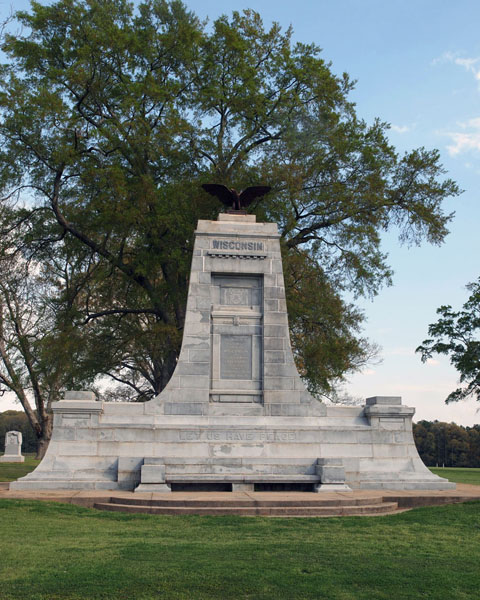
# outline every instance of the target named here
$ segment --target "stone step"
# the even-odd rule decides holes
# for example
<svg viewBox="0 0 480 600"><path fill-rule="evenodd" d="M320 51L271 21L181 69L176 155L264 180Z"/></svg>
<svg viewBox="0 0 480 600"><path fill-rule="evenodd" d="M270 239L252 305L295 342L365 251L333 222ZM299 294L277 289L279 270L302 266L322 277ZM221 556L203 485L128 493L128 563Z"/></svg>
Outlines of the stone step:
<svg viewBox="0 0 480 600"><path fill-rule="evenodd" d="M311 483L319 482L320 478L318 475L292 474L246 473L193 473L173 474L167 472L165 476L166 482L180 482L185 483L196 482L270 482L278 483L313 482Z"/></svg>
<svg viewBox="0 0 480 600"><path fill-rule="evenodd" d="M415 508L427 506L433 506L457 503L461 503L471 501L477 499L470 496L454 495L428 495L424 494L420 496L411 496L407 495L391 496L387 497L389 501L397 502L399 508Z"/></svg>
<svg viewBox="0 0 480 600"><path fill-rule="evenodd" d="M212 500L204 499L177 499L169 497L170 498L153 498L155 499L120 497L111 497L109 503L113 504L158 507L216 507L220 506L231 507L290 507L295 506L316 507L349 506L378 505L383 503L383 497L348 498L342 499L337 498L327 499L323 498L307 499L276 499L224 498Z"/></svg>
<svg viewBox="0 0 480 600"><path fill-rule="evenodd" d="M348 480L349 485L355 489L364 490L390 490L417 491L421 490L426 491L442 491L456 488L456 484L450 482L446 482L431 480L404 480L400 478L393 480L375 481L377 482L360 480L354 481Z"/></svg>
<svg viewBox="0 0 480 600"><path fill-rule="evenodd" d="M166 473L174 475L183 474L228 474L226 473L237 474L247 473L250 474L273 474L284 475L288 474L297 475L316 475L316 465L301 465L263 464L259 463L253 464L226 465L222 464L217 465L205 463L193 464L171 463L165 465Z"/></svg>
<svg viewBox="0 0 480 600"><path fill-rule="evenodd" d="M281 458L277 457L273 458L263 457L246 457L242 458L238 457L180 457L167 457L160 459L157 457L144 457L145 464L149 464L152 460L156 465L159 461L167 466L198 465L223 465L229 467L238 467L244 465L253 465L286 466L296 465L300 467L314 466L317 462L317 459L294 458Z"/></svg>
<svg viewBox="0 0 480 600"><path fill-rule="evenodd" d="M215 507L197 506L150 506L126 504L95 503L94 508L101 510L116 512L173 515L212 515L225 516L232 515L255 516L302 516L306 517L321 516L339 516L372 515L391 513L399 509L396 502L383 502L381 503L364 505L326 506L304 506L300 505L294 506L219 506Z"/></svg>

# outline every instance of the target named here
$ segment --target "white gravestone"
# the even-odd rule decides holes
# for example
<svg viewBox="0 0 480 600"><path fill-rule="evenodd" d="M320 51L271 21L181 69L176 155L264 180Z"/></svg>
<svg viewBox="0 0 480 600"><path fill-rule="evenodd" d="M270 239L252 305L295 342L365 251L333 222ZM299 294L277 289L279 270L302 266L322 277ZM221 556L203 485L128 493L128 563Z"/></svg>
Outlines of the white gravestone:
<svg viewBox="0 0 480 600"><path fill-rule="evenodd" d="M21 455L22 437L22 433L18 431L10 431L6 433L5 440L5 452L4 456L0 457L0 462L24 462L25 458Z"/></svg>

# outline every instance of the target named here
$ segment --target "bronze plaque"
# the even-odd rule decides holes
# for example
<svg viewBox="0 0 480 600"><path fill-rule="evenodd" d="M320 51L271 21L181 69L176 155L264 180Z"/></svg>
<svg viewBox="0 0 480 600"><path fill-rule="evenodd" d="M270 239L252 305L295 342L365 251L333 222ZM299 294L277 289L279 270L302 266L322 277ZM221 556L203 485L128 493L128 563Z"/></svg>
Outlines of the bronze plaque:
<svg viewBox="0 0 480 600"><path fill-rule="evenodd" d="M252 335L241 335L221 334L220 353L220 377L223 379L248 380L252 380Z"/></svg>

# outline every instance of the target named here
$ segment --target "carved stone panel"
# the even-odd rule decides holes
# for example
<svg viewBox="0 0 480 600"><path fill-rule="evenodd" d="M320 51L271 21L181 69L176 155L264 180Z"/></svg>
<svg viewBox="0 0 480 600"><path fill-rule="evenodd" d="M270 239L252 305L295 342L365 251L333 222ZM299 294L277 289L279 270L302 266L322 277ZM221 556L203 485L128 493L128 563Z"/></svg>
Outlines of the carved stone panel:
<svg viewBox="0 0 480 600"><path fill-rule="evenodd" d="M263 280L261 276L222 275L212 275L212 301L211 324L212 352L211 389L211 401L216 402L260 402L263 388Z"/></svg>
<svg viewBox="0 0 480 600"><path fill-rule="evenodd" d="M251 306L252 302L252 292L251 288L233 287L222 287L221 290L221 304L229 306Z"/></svg>
<svg viewBox="0 0 480 600"><path fill-rule="evenodd" d="M251 310L262 311L262 302L263 298L262 291L262 278L257 276L219 275L212 276L212 304L217 307L222 307L226 310L231 307L244 307Z"/></svg>

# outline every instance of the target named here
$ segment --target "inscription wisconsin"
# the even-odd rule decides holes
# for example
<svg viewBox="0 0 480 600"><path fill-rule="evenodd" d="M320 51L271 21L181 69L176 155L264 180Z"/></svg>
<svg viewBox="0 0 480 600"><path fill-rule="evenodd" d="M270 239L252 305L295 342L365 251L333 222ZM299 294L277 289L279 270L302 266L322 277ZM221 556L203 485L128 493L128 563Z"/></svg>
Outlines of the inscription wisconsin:
<svg viewBox="0 0 480 600"><path fill-rule="evenodd" d="M213 249L233 250L260 251L264 251L264 243L262 242L243 241L223 240L215 240L214 238L212 245Z"/></svg>
<svg viewBox="0 0 480 600"><path fill-rule="evenodd" d="M220 377L223 379L248 380L252 379L252 335L238 335L224 334L220 336Z"/></svg>

